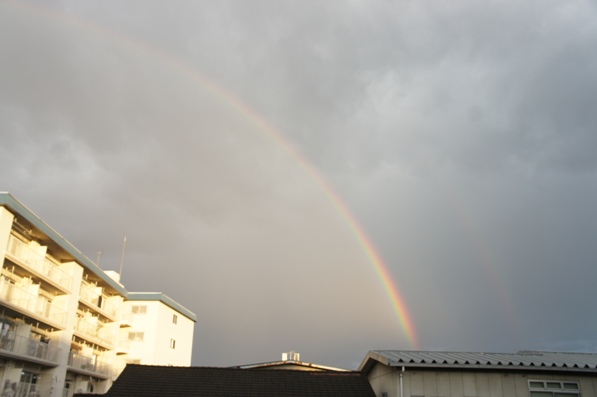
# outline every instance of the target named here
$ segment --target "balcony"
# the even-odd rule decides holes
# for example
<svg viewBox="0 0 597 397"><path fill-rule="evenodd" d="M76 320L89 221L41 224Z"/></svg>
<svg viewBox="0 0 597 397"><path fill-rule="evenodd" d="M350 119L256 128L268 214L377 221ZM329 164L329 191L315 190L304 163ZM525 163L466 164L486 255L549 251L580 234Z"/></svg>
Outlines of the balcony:
<svg viewBox="0 0 597 397"><path fill-rule="evenodd" d="M112 366L97 359L97 356L90 356L77 352L71 351L68 362L69 369L73 371L103 378L107 378L111 375Z"/></svg>
<svg viewBox="0 0 597 397"><path fill-rule="evenodd" d="M12 280L0 275L0 301L17 311L23 314L27 315L36 320L42 322L59 329L64 329L67 316L66 311L59 308L52 304L50 300L46 297L29 292L26 287L16 285Z"/></svg>
<svg viewBox="0 0 597 397"><path fill-rule="evenodd" d="M121 327L132 327L134 319L134 317L133 313L129 312L127 313L121 313L120 324Z"/></svg>
<svg viewBox="0 0 597 397"><path fill-rule="evenodd" d="M60 350L59 348L53 347L48 343L31 338L22 336L16 336L13 331L0 336L0 355L10 356L16 358L39 362L45 362L58 365Z"/></svg>
<svg viewBox="0 0 597 397"><path fill-rule="evenodd" d="M75 326L75 331L79 336L105 348L110 349L114 347L114 341L115 337L113 332L108 328L104 322L98 320L97 317L93 318L78 317Z"/></svg>
<svg viewBox="0 0 597 397"><path fill-rule="evenodd" d="M122 339L118 341L116 349L117 354L125 354L129 353L131 345L130 341L127 339Z"/></svg>
<svg viewBox="0 0 597 397"><path fill-rule="evenodd" d="M80 300L89 307L97 311L113 321L116 321L118 310L118 306L108 301L108 298L99 291L100 287L93 286L84 282L81 284L80 295Z"/></svg>
<svg viewBox="0 0 597 397"><path fill-rule="evenodd" d="M8 244L7 257L13 262L26 269L41 279L51 284L66 294L71 290L73 277L44 255L41 255L24 242L10 234Z"/></svg>

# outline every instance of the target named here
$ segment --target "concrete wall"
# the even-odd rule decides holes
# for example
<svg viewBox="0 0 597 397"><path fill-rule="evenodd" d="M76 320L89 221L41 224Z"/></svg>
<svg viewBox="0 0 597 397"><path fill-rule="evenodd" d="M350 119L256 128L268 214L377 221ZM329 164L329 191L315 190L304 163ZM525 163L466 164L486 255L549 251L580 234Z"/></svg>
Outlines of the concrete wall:
<svg viewBox="0 0 597 397"><path fill-rule="evenodd" d="M166 361L168 365L181 366L189 366L191 363L194 322L161 302L158 302L158 324L157 331L155 351L158 357ZM174 316L176 316L176 323L174 323Z"/></svg>
<svg viewBox="0 0 597 397"><path fill-rule="evenodd" d="M131 332L144 332L143 341L130 341L130 352L128 356L130 360L139 360L139 364L186 366L191 365L194 322L182 314L159 301L147 301L136 300L125 302L126 310L130 310L134 306L145 306L147 311L143 314L133 314L133 326L125 330L127 334ZM176 324L173 320L176 315Z"/></svg>

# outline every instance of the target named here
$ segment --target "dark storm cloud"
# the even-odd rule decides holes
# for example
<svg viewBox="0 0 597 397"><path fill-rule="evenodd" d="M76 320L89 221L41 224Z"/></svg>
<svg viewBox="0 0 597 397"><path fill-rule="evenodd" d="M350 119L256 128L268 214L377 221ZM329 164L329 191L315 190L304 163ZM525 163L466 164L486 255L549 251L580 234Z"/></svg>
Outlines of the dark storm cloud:
<svg viewBox="0 0 597 397"><path fill-rule="evenodd" d="M347 225L300 162L228 100L196 80L199 75L244 102L274 126L318 168L347 203L385 259L413 317L422 348L460 350L587 349L594 344L595 310L585 303L592 290L596 252L591 239L597 225L595 175L597 79L594 72L597 31L595 7L583 2L405 2L180 2L166 5L160 2L61 2L46 5L3 3L0 14L0 124L1 188L14 194L94 260L101 249L101 267L117 269L124 235L128 243L122 281L132 290L162 290L198 314L194 364L229 365L277 359L282 351L296 349L305 360L354 368L369 348L410 348L369 262Z"/></svg>

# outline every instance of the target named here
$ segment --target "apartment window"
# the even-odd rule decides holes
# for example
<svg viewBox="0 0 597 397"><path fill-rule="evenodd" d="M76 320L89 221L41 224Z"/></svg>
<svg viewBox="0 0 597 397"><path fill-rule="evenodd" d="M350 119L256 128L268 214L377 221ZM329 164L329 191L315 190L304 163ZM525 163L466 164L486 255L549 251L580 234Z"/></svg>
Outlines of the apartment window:
<svg viewBox="0 0 597 397"><path fill-rule="evenodd" d="M530 397L580 397L580 391L578 382L550 380L529 380L529 385Z"/></svg>
<svg viewBox="0 0 597 397"><path fill-rule="evenodd" d="M134 314L146 314L147 308L147 306L143 305L136 305L131 307L131 312Z"/></svg>
<svg viewBox="0 0 597 397"><path fill-rule="evenodd" d="M175 349L176 342L175 339L170 339L170 347L171 349Z"/></svg>
<svg viewBox="0 0 597 397"><path fill-rule="evenodd" d="M174 313L172 322L175 324L177 324L177 320L178 316L175 314Z"/></svg>
<svg viewBox="0 0 597 397"><path fill-rule="evenodd" d="M19 389L19 396L27 396L31 395L33 396L38 395L39 391L37 386L38 376L37 374L26 371L22 371L20 380Z"/></svg>
<svg viewBox="0 0 597 397"><path fill-rule="evenodd" d="M62 396L65 397L70 397L70 390L71 390L74 383L72 380L65 380Z"/></svg>
<svg viewBox="0 0 597 397"><path fill-rule="evenodd" d="M142 332L129 332L128 337L129 340L132 341L143 341L144 335L144 333Z"/></svg>

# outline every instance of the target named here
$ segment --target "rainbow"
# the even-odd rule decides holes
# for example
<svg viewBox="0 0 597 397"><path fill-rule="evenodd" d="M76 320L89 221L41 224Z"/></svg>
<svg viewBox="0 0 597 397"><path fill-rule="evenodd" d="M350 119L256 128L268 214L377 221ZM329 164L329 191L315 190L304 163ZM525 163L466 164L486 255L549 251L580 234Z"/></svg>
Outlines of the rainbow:
<svg viewBox="0 0 597 397"><path fill-rule="evenodd" d="M448 200L458 217L467 234L472 242L471 247L476 251L477 255L480 259L479 263L484 268L488 282L493 285L501 311L505 314L508 319L506 324L514 335L520 335L519 325L522 324L511 296L504 287L507 283L501 273L496 270L500 268L497 261L486 241L481 238L482 234L470 213L466 208L462 198L458 194L450 185L445 183L443 178L438 175L431 174L436 177L436 181L442 189L443 197Z"/></svg>
<svg viewBox="0 0 597 397"><path fill-rule="evenodd" d="M366 254L369 261L381 283L388 298L401 328L409 343L415 348L419 348L414 324L404 299L401 295L398 287L391 275L390 271L375 247L341 198L337 194L317 168L308 161L285 136L270 123L241 100L219 85L208 79L191 66L172 56L144 42L107 28L94 22L70 15L58 12L50 8L23 2L10 2L16 7L25 8L47 17L78 27L99 33L103 36L112 38L115 42L124 43L130 48L141 52L161 61L216 96L233 109L238 112L249 122L278 142L302 167L316 182L333 206L339 213Z"/></svg>

